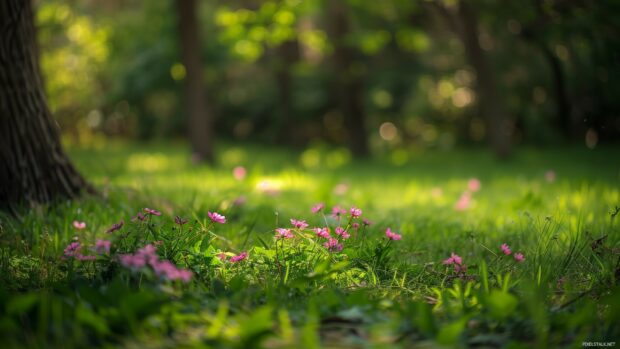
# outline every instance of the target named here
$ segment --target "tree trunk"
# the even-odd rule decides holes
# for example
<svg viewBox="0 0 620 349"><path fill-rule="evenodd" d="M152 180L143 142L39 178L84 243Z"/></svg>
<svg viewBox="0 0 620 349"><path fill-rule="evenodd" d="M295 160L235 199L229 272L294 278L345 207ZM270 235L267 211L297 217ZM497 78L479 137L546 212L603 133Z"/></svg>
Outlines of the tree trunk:
<svg viewBox="0 0 620 349"><path fill-rule="evenodd" d="M180 49L182 62L186 69L185 84L186 111L188 114L188 123L187 123L189 138L194 156L198 161L214 162L213 146L212 121L207 106L206 96L203 78L204 75L201 62L199 33L196 13L198 9L194 0L176 0L178 16L178 27L180 39Z"/></svg>
<svg viewBox="0 0 620 349"><path fill-rule="evenodd" d="M348 146L353 155L357 157L365 157L369 155L369 150L366 127L366 119L364 107L364 88L363 77L353 67L355 51L344 42L350 30L346 6L342 0L330 0L328 6L328 31L334 46L334 51L332 57L332 67L334 71L334 93L337 99L339 109L342 114L345 128Z"/></svg>
<svg viewBox="0 0 620 349"><path fill-rule="evenodd" d="M79 195L83 189L92 190L76 170L63 150L60 142L58 126L53 119L45 98L38 59L32 5L29 0L1 0L0 5L0 115L2 122L0 132L0 209L15 209L21 205L33 206L48 202L57 197L73 198Z"/></svg>
<svg viewBox="0 0 620 349"><path fill-rule="evenodd" d="M296 140L291 133L291 129L295 126L292 98L293 98L291 69L298 56L298 45L296 41L285 41L275 49L275 63L274 72L279 96L278 101L278 110L279 114L275 126L276 131L275 133L274 142L283 141L289 144L293 144Z"/></svg>
<svg viewBox="0 0 620 349"><path fill-rule="evenodd" d="M502 104L503 103L497 91L497 86L494 73L492 68L488 61L486 56L478 41L478 23L476 15L473 8L465 1L460 1L458 8L458 15L462 24L460 36L465 48L467 59L476 71L477 77L476 86L478 94L478 104L481 114L486 119L487 136L491 146L498 157L505 158L509 156L511 152L512 143L511 127L509 118Z"/></svg>

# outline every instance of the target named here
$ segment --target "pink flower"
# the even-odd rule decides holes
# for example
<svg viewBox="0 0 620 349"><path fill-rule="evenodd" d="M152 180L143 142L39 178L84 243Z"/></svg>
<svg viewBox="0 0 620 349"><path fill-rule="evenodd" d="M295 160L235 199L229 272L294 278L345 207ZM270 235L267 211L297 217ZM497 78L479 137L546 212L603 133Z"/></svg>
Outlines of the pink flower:
<svg viewBox="0 0 620 349"><path fill-rule="evenodd" d="M120 230L124 224L124 220L119 221L121 222L112 225L112 227L107 230L106 233L111 233L115 231Z"/></svg>
<svg viewBox="0 0 620 349"><path fill-rule="evenodd" d="M317 213L324 209L325 205L324 203L319 203L315 205L311 208L312 213Z"/></svg>
<svg viewBox="0 0 620 349"><path fill-rule="evenodd" d="M455 205L455 209L459 211L463 211L469 208L471 204L471 194L469 191L465 191L461 196Z"/></svg>
<svg viewBox="0 0 620 349"><path fill-rule="evenodd" d="M341 227L337 227L335 230L335 233L340 236L344 239L348 239L350 237L350 233L349 235L346 230Z"/></svg>
<svg viewBox="0 0 620 349"><path fill-rule="evenodd" d="M391 240L401 240L402 237L403 236L394 232L392 232L390 228L387 228L385 232L386 237Z"/></svg>
<svg viewBox="0 0 620 349"><path fill-rule="evenodd" d="M64 249L64 253L65 257L76 257L80 255L81 245L79 242L72 242Z"/></svg>
<svg viewBox="0 0 620 349"><path fill-rule="evenodd" d="M322 228L317 228L319 227L311 229L316 233L316 234L318 237L325 238L327 239L331 237L329 232L329 228L326 227Z"/></svg>
<svg viewBox="0 0 620 349"><path fill-rule="evenodd" d="M296 228L300 229L304 229L308 227L308 225L305 220L300 220L290 219L291 224Z"/></svg>
<svg viewBox="0 0 620 349"><path fill-rule="evenodd" d="M479 179L475 178L473 178L469 180L467 185L469 190L473 192L475 192L479 191L481 187L481 183Z"/></svg>
<svg viewBox="0 0 620 349"><path fill-rule="evenodd" d="M137 220L143 221L145 220L147 216L141 212L138 212L137 215L132 218L131 221L134 222L139 221Z"/></svg>
<svg viewBox="0 0 620 349"><path fill-rule="evenodd" d="M523 254L521 253L516 253L514 254L514 258L518 263L519 261L519 263L524 261L525 259Z"/></svg>
<svg viewBox="0 0 620 349"><path fill-rule="evenodd" d="M456 265L461 265L462 263L462 258L454 253L452 251L450 258L447 259L443 261L443 264L447 265L458 264Z"/></svg>
<svg viewBox="0 0 620 349"><path fill-rule="evenodd" d="M347 212L347 211L339 206L334 206L332 210L332 216L335 218L340 218L340 216L346 214Z"/></svg>
<svg viewBox="0 0 620 349"><path fill-rule="evenodd" d="M127 254L123 255L119 255L119 259L122 265L127 268L134 270L138 270L146 265L146 262L142 256L135 255L131 254Z"/></svg>
<svg viewBox="0 0 620 349"><path fill-rule="evenodd" d="M248 254L247 252L243 252L238 255L234 256L231 257L230 260L231 263L235 263L240 262L248 258Z"/></svg>
<svg viewBox="0 0 620 349"><path fill-rule="evenodd" d="M218 254L217 255L217 256L220 260L221 261L223 262L227 260L227 256L226 253L222 252Z"/></svg>
<svg viewBox="0 0 620 349"><path fill-rule="evenodd" d="M95 246L95 252L96 252L100 254L105 254L109 253L111 245L111 242L108 240L97 240Z"/></svg>
<svg viewBox="0 0 620 349"><path fill-rule="evenodd" d="M177 225L181 226L187 223L188 221L188 219L181 218L180 216L175 216L174 221Z"/></svg>
<svg viewBox="0 0 620 349"><path fill-rule="evenodd" d="M501 251L506 255L510 255L512 252L509 246L505 243L503 243L500 247Z"/></svg>
<svg viewBox="0 0 620 349"><path fill-rule="evenodd" d="M218 223L223 224L226 222L226 217L216 212L210 212L209 210L208 214L209 218L214 222Z"/></svg>
<svg viewBox="0 0 620 349"><path fill-rule="evenodd" d="M362 221L365 226L369 226L372 225L372 222L369 220L365 218L363 218Z"/></svg>
<svg viewBox="0 0 620 349"><path fill-rule="evenodd" d="M328 241L323 244L323 246L331 252L338 252L342 251L343 247L343 245L339 243L339 242L337 239L333 238L330 237Z"/></svg>
<svg viewBox="0 0 620 349"><path fill-rule="evenodd" d="M356 222L355 222L351 224L351 227L354 229L358 229L360 226L360 224Z"/></svg>
<svg viewBox="0 0 620 349"><path fill-rule="evenodd" d="M333 192L337 195L344 195L348 190L348 185L344 183L340 183L335 186Z"/></svg>
<svg viewBox="0 0 620 349"><path fill-rule="evenodd" d="M354 207L353 206L350 210L351 217L355 218L361 216L362 212L362 210L358 208Z"/></svg>
<svg viewBox="0 0 620 349"><path fill-rule="evenodd" d="M154 215L157 216L161 216L161 212L158 211L153 209L147 208L142 209L148 214Z"/></svg>
<svg viewBox="0 0 620 349"><path fill-rule="evenodd" d="M191 271L183 269L177 268L172 262L165 260L155 262L151 265L156 275L165 279L173 281L178 280L185 282L189 282L194 274Z"/></svg>
<svg viewBox="0 0 620 349"><path fill-rule="evenodd" d="M545 179L550 183L554 182L556 179L556 175L555 171L551 170L548 170L545 174Z"/></svg>
<svg viewBox="0 0 620 349"><path fill-rule="evenodd" d="M74 228L81 230L86 228L86 223L84 222L80 222L76 220L74 220L73 223Z"/></svg>
<svg viewBox="0 0 620 349"><path fill-rule="evenodd" d="M281 238L293 238L294 236L290 229L281 228L277 228L276 231L276 238L280 239Z"/></svg>
<svg viewBox="0 0 620 349"><path fill-rule="evenodd" d="M237 181L241 181L242 180L246 177L247 173L246 169L242 166L236 166L233 170L233 176Z"/></svg>

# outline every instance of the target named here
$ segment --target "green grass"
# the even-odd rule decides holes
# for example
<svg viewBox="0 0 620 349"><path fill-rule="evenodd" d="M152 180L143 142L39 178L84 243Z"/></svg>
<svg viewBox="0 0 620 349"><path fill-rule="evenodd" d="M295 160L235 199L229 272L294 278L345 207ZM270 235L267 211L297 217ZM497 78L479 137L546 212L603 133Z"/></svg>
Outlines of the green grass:
<svg viewBox="0 0 620 349"><path fill-rule="evenodd" d="M99 189L101 196L34 209L17 219L3 216L0 227L1 250L0 329L9 347L71 347L96 346L165 347L169 346L290 348L326 346L397 348L446 346L527 347L581 346L582 341L613 341L619 336L620 293L620 237L617 219L613 214L620 203L620 165L617 148L520 149L511 161L496 162L487 151L474 149L445 152L396 153L364 162L351 161L345 151L316 148L300 153L257 146L222 146L218 153L219 167L193 166L183 144L128 145L111 143L100 149L70 149L70 153L78 168ZM310 206L323 201L329 209L335 205L360 207L372 224L345 241L342 253L327 253L310 231L296 232L293 240L274 242L274 228L290 226L289 218L306 219L311 227L326 225L323 216L310 213ZM145 244L159 240L158 256L195 273L189 284L161 280L147 268L135 273L119 264L117 254L131 253ZM74 235L87 247L100 238L112 239L112 256L100 256L94 263L60 259ZM454 207L472 177L482 181L467 210L457 211ZM457 273L441 262L453 252L459 254L468 268L466 273ZM129 221L145 206L164 212L145 223ZM219 261L217 253L237 254L249 250L249 258L237 264ZM525 256L523 264L501 254L499 246L504 242ZM226 215L227 224L210 226L206 211L216 211ZM388 242L384 233L387 227L403 235L402 240ZM235 180L231 169L240 165L248 169L246 178ZM106 234L105 230L122 219L127 223L118 233ZM172 222L175 215L191 219L181 230ZM72 227L72 220L86 221L87 229L79 231ZM558 177L553 182L545 180L545 172L552 169ZM325 218L333 229L338 221Z"/></svg>

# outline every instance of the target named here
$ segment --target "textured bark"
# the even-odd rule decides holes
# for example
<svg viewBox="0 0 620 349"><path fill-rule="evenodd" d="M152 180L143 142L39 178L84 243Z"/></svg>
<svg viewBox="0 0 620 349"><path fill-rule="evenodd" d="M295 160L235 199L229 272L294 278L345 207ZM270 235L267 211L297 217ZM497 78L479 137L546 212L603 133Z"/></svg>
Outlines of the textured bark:
<svg viewBox="0 0 620 349"><path fill-rule="evenodd" d="M334 71L334 93L337 99L338 107L342 114L347 133L348 146L354 156L364 157L369 155L369 151L364 104L364 84L363 77L353 67L356 52L344 42L350 31L346 5L343 0L330 0L328 6L328 32L334 45L334 51L332 57L332 67Z"/></svg>
<svg viewBox="0 0 620 349"><path fill-rule="evenodd" d="M187 123L189 138L193 153L198 160L212 162L214 161L213 148L212 119L207 107L206 90L204 85L198 24L196 15L197 9L195 0L176 0L178 16L178 28L180 39L181 60L186 69L185 86L186 111L189 115Z"/></svg>
<svg viewBox="0 0 620 349"><path fill-rule="evenodd" d="M486 119L487 136L491 146L498 157L505 158L510 155L512 146L512 137L510 129L510 121L506 111L502 104L503 103L497 90L497 85L494 72L485 54L478 41L478 21L473 8L465 1L460 1L458 8L458 17L460 18L461 28L460 36L465 48L467 59L476 71L477 77L476 87L478 94L478 104L481 114Z"/></svg>
<svg viewBox="0 0 620 349"><path fill-rule="evenodd" d="M1 0L0 5L0 114L1 121L0 136L0 209L13 209L20 205L33 206L37 204L50 202L57 197L75 198L85 189L92 190L74 167L61 147L58 127L53 119L45 98L37 54L32 3L28 0Z"/></svg>

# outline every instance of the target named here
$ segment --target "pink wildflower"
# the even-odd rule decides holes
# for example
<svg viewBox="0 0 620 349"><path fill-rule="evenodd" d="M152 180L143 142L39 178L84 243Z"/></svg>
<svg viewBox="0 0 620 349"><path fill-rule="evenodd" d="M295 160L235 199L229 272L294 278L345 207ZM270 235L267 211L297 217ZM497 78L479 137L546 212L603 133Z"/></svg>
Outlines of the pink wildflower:
<svg viewBox="0 0 620 349"><path fill-rule="evenodd" d="M475 192L479 191L481 187L481 183L479 179L475 178L473 178L468 181L468 189L473 192Z"/></svg>
<svg viewBox="0 0 620 349"><path fill-rule="evenodd" d="M247 173L246 169L242 166L236 166L233 170L233 176L237 181L241 181L242 180L246 177Z"/></svg>
<svg viewBox="0 0 620 349"><path fill-rule="evenodd" d="M217 257L223 262L226 261L228 257L227 257L226 253L222 252L218 254L217 253Z"/></svg>
<svg viewBox="0 0 620 349"><path fill-rule="evenodd" d="M354 207L353 206L350 210L351 217L354 218L360 217L362 213L362 210L358 208Z"/></svg>
<svg viewBox="0 0 620 349"><path fill-rule="evenodd" d="M319 203L315 205L311 208L312 213L317 213L324 209L325 205L324 203Z"/></svg>
<svg viewBox="0 0 620 349"><path fill-rule="evenodd" d="M121 222L112 225L112 227L107 230L106 233L111 233L115 231L120 230L124 224L124 220L119 221Z"/></svg>
<svg viewBox="0 0 620 349"><path fill-rule="evenodd" d="M174 219L175 224L181 226L187 223L188 221L188 219L185 219L177 215Z"/></svg>
<svg viewBox="0 0 620 349"><path fill-rule="evenodd" d="M348 239L350 237L350 233L349 235L346 230L341 227L337 227L335 230L335 233L340 236L344 239Z"/></svg>
<svg viewBox="0 0 620 349"><path fill-rule="evenodd" d="M161 216L161 212L158 211L153 209L147 208L142 209L147 213L145 214L149 214L157 216Z"/></svg>
<svg viewBox="0 0 620 349"><path fill-rule="evenodd" d="M331 252L338 252L342 251L343 247L343 246L337 239L333 238L330 237L328 241L323 244L323 246Z"/></svg>
<svg viewBox="0 0 620 349"><path fill-rule="evenodd" d="M346 214L347 212L347 211L339 206L334 206L332 210L332 216L335 218L340 218L340 216Z"/></svg>
<svg viewBox="0 0 620 349"><path fill-rule="evenodd" d="M344 183L340 183L335 186L333 192L337 195L344 195L348 190L348 185Z"/></svg>
<svg viewBox="0 0 620 349"><path fill-rule="evenodd" d="M525 259L523 254L521 253L516 253L514 254L514 258L518 263L519 261L519 263L524 261Z"/></svg>
<svg viewBox="0 0 620 349"><path fill-rule="evenodd" d="M369 226L372 225L372 222L369 220L365 218L363 218L362 221L365 226Z"/></svg>
<svg viewBox="0 0 620 349"><path fill-rule="evenodd" d="M99 253L100 254L106 254L110 252L111 242L108 240L97 240L95 246L95 252Z"/></svg>
<svg viewBox="0 0 620 349"><path fill-rule="evenodd" d="M351 227L354 229L358 229L360 226L360 224L356 222L355 222L351 224Z"/></svg>
<svg viewBox="0 0 620 349"><path fill-rule="evenodd" d="M141 212L138 212L137 215L132 218L131 221L134 222L139 221L137 220L143 221L145 220L147 216Z"/></svg>
<svg viewBox="0 0 620 349"><path fill-rule="evenodd" d="M210 212L209 210L208 214L209 218L214 222L218 223L223 224L226 222L226 217L216 212Z"/></svg>
<svg viewBox="0 0 620 349"><path fill-rule="evenodd" d="M300 220L290 219L291 224L296 228L300 229L304 229L308 227L308 225L305 220Z"/></svg>
<svg viewBox="0 0 620 349"><path fill-rule="evenodd" d="M76 257L80 255L81 245L79 242L72 242L64 249L64 253L65 257Z"/></svg>
<svg viewBox="0 0 620 349"><path fill-rule="evenodd" d="M512 252L509 246L505 243L503 243L500 247L501 251L506 255L510 255Z"/></svg>
<svg viewBox="0 0 620 349"><path fill-rule="evenodd" d="M240 262L248 258L248 254L247 252L243 252L238 255L234 256L231 257L230 260L231 263L235 263Z"/></svg>
<svg viewBox="0 0 620 349"><path fill-rule="evenodd" d="M471 194L471 192L465 190L455 205L455 209L459 211L463 211L469 208L471 204L472 199Z"/></svg>
<svg viewBox="0 0 620 349"><path fill-rule="evenodd" d="M290 229L281 228L277 228L276 231L276 238L280 239L283 238L293 238L294 236Z"/></svg>
<svg viewBox="0 0 620 349"><path fill-rule="evenodd" d="M119 259L122 265L129 269L136 270L141 268L145 266L146 265L146 261L141 256L130 254L127 254L123 255L119 255Z"/></svg>
<svg viewBox="0 0 620 349"><path fill-rule="evenodd" d="M403 236L394 232L392 232L390 228L387 228L385 232L386 237L391 240L401 240L402 237Z"/></svg>
<svg viewBox="0 0 620 349"><path fill-rule="evenodd" d="M462 258L454 253L452 251L450 258L447 259L443 261L443 264L447 265L458 264L456 265L461 265L462 263Z"/></svg>
<svg viewBox="0 0 620 349"><path fill-rule="evenodd" d="M80 222L76 220L74 220L73 223L74 228L81 230L86 228L86 223L84 222Z"/></svg>
<svg viewBox="0 0 620 349"><path fill-rule="evenodd" d="M329 232L329 228L326 227L320 228L317 227L312 229L316 234L318 237L325 238L327 239L331 237Z"/></svg>

